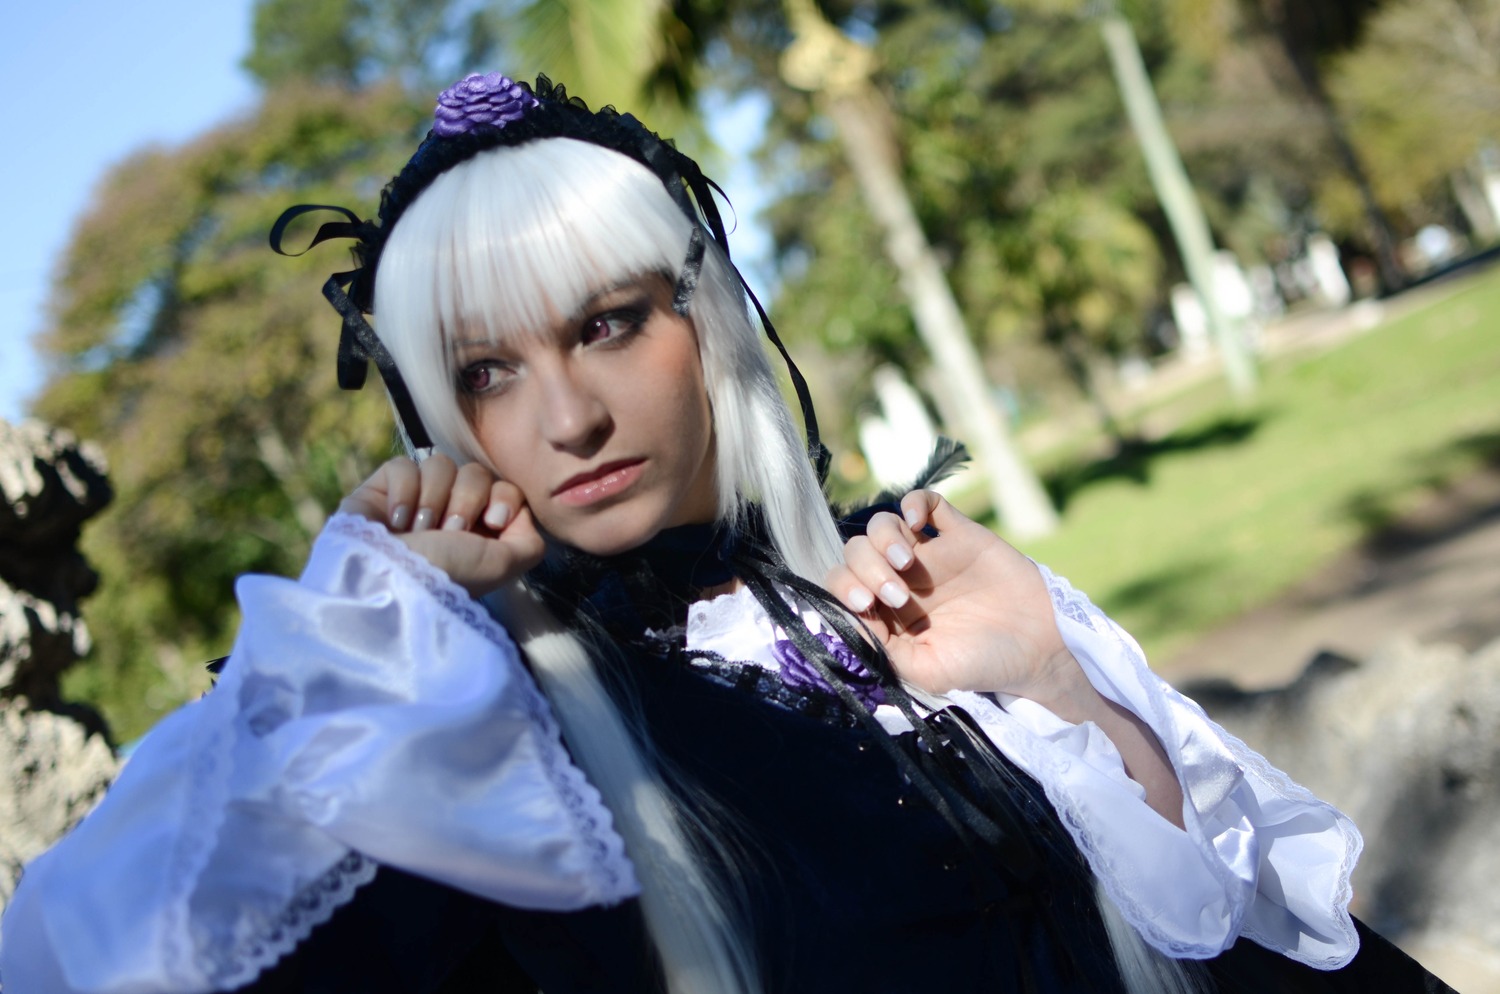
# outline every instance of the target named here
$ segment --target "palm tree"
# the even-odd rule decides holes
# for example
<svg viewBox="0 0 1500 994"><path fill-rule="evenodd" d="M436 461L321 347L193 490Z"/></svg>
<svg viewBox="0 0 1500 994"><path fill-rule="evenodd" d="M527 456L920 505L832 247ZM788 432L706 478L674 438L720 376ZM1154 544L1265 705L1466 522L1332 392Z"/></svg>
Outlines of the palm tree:
<svg viewBox="0 0 1500 994"><path fill-rule="evenodd" d="M982 365L944 272L923 231L900 176L899 156L889 109L871 81L876 61L872 52L829 25L810 0L785 0L784 7L796 40L783 56L782 75L791 86L815 93L824 113L832 120L868 207L885 233L885 249L897 271L919 333L946 385L954 391L963 422L959 427L969 441L988 480L992 505L1004 527L1018 538L1046 536L1058 526L1057 514L1039 480L1017 452L1007 424L981 373Z"/></svg>

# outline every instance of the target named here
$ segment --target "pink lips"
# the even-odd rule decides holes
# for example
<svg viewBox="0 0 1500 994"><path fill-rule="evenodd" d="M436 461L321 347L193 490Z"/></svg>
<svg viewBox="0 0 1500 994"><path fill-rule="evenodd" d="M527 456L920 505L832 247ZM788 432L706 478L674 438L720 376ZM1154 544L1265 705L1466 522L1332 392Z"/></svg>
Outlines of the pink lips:
<svg viewBox="0 0 1500 994"><path fill-rule="evenodd" d="M560 503L575 507L584 507L607 499L626 490L641 477L644 467L644 460L629 460L608 463L595 470L574 476L566 481L553 492L553 497Z"/></svg>

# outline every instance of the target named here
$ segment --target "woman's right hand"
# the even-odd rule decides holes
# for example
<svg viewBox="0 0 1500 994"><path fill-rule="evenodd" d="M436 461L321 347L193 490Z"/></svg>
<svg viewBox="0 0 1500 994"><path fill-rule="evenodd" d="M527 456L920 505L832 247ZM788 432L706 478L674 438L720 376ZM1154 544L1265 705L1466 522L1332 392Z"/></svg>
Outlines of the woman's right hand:
<svg viewBox="0 0 1500 994"><path fill-rule="evenodd" d="M518 488L497 478L479 462L457 466L451 458L436 453L419 464L408 457L391 458L342 502L339 509L384 524L390 532L477 598L516 578L542 561L544 542Z"/></svg>

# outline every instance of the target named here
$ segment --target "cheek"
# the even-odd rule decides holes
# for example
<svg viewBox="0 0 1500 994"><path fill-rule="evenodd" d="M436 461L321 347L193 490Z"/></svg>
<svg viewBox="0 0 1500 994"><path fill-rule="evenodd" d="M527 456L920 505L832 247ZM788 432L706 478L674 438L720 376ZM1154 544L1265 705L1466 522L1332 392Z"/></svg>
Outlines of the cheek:
<svg viewBox="0 0 1500 994"><path fill-rule="evenodd" d="M512 416L506 416L494 409L481 410L474 426L476 438L489 463L500 478L520 488L529 501L532 496L529 489L532 483L527 477L527 468L535 464L535 460L527 457L521 424Z"/></svg>

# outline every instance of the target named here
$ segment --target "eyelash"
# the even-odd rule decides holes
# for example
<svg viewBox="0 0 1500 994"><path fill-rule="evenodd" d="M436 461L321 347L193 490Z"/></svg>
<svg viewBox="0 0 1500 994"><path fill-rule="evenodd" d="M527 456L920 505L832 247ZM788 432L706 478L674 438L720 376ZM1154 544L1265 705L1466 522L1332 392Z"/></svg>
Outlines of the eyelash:
<svg viewBox="0 0 1500 994"><path fill-rule="evenodd" d="M641 331L649 315L646 306L631 305L614 309L588 318L581 322L578 337L579 347L610 349L622 347ZM482 359L463 367L458 373L458 385L460 392L472 397L481 397L503 391L507 384L502 382L476 385L472 380L477 374L503 372L509 368L506 363L493 359ZM592 332L600 328L614 329L604 337L590 337Z"/></svg>
<svg viewBox="0 0 1500 994"><path fill-rule="evenodd" d="M619 308L587 319L583 322L580 332L580 344L587 346L604 343L615 345L622 344L642 329L646 321L648 314L644 307L633 305ZM607 338L588 340L587 336L592 329L600 325L605 326L623 325Z"/></svg>

